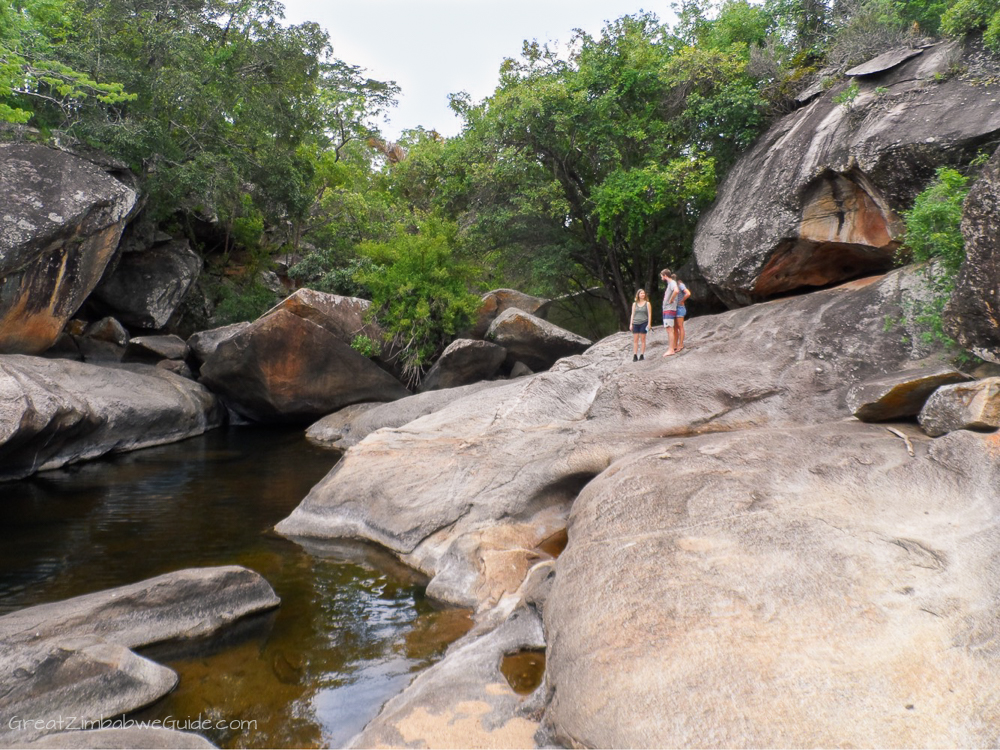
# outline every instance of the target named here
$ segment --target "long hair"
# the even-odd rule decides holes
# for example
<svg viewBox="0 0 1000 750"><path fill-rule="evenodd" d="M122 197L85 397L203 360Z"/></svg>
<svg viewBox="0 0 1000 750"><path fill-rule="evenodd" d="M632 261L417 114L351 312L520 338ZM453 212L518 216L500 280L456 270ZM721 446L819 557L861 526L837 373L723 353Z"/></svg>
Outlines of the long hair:
<svg viewBox="0 0 1000 750"><path fill-rule="evenodd" d="M634 300L637 305L639 301L639 297L640 293L646 296L646 300L648 301L648 294L647 296L644 289L640 289L636 292Z"/></svg>

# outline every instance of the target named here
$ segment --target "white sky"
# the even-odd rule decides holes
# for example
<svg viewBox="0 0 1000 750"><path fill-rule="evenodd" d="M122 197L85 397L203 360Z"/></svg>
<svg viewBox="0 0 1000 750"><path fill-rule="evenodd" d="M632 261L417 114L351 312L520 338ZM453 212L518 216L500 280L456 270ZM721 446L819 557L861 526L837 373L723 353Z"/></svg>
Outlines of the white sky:
<svg viewBox="0 0 1000 750"><path fill-rule="evenodd" d="M574 27L596 35L607 21L644 10L656 13L662 21L674 19L668 0L284 0L286 24L316 21L330 34L335 56L350 64L363 66L367 76L379 80L394 80L402 89L399 106L390 114L390 123L381 127L388 138L395 140L404 129L422 126L449 136L457 134L462 122L448 109L448 94L467 90L475 102L494 92L500 65L505 57L519 57L523 40L568 42Z"/></svg>

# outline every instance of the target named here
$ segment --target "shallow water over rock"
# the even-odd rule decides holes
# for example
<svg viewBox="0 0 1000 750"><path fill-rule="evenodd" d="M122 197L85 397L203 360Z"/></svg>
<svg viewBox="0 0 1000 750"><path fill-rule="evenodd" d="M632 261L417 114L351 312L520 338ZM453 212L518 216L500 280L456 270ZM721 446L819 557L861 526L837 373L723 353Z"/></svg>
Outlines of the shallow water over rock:
<svg viewBox="0 0 1000 750"><path fill-rule="evenodd" d="M360 731L385 702L472 625L467 611L435 608L424 596L424 579L371 549L338 545L305 550L269 531L272 525L287 515L336 459L307 443L299 432L231 428L172 445L149 449L0 486L0 615L24 607L126 584L180 568L235 563L262 573L283 601L275 613L250 619L206 642L161 645L142 652L180 673L180 687L163 701L130 718L198 731L221 747L338 747Z"/></svg>

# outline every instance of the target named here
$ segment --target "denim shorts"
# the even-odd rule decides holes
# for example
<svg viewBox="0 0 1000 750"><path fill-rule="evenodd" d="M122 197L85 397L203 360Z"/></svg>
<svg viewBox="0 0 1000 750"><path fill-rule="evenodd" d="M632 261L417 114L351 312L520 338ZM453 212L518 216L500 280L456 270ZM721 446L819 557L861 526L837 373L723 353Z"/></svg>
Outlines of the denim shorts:
<svg viewBox="0 0 1000 750"><path fill-rule="evenodd" d="M648 323L642 323L640 324L633 324L632 329L633 334L647 334Z"/></svg>
<svg viewBox="0 0 1000 750"><path fill-rule="evenodd" d="M682 318L686 317L686 307L682 306L678 306L676 313L677 318Z"/></svg>

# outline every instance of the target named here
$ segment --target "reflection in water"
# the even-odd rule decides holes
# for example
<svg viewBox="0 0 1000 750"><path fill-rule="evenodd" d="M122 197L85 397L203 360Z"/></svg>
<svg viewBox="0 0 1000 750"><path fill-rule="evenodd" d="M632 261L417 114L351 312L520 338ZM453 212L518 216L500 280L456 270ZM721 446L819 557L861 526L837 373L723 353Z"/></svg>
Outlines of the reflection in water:
<svg viewBox="0 0 1000 750"><path fill-rule="evenodd" d="M385 702L472 626L468 611L436 609L423 595L424 581L403 567L383 565L372 551L311 547L309 552L267 530L287 515L334 463L331 454L309 445L299 432L231 428L173 445L145 450L0 486L0 613L124 584L186 567L237 563L260 572L283 600L276 613L253 619L207 642L155 647L144 652L175 669L182 676L179 688L158 704L137 714L135 719L210 720L214 727L201 732L222 747L338 747L363 728Z"/></svg>

